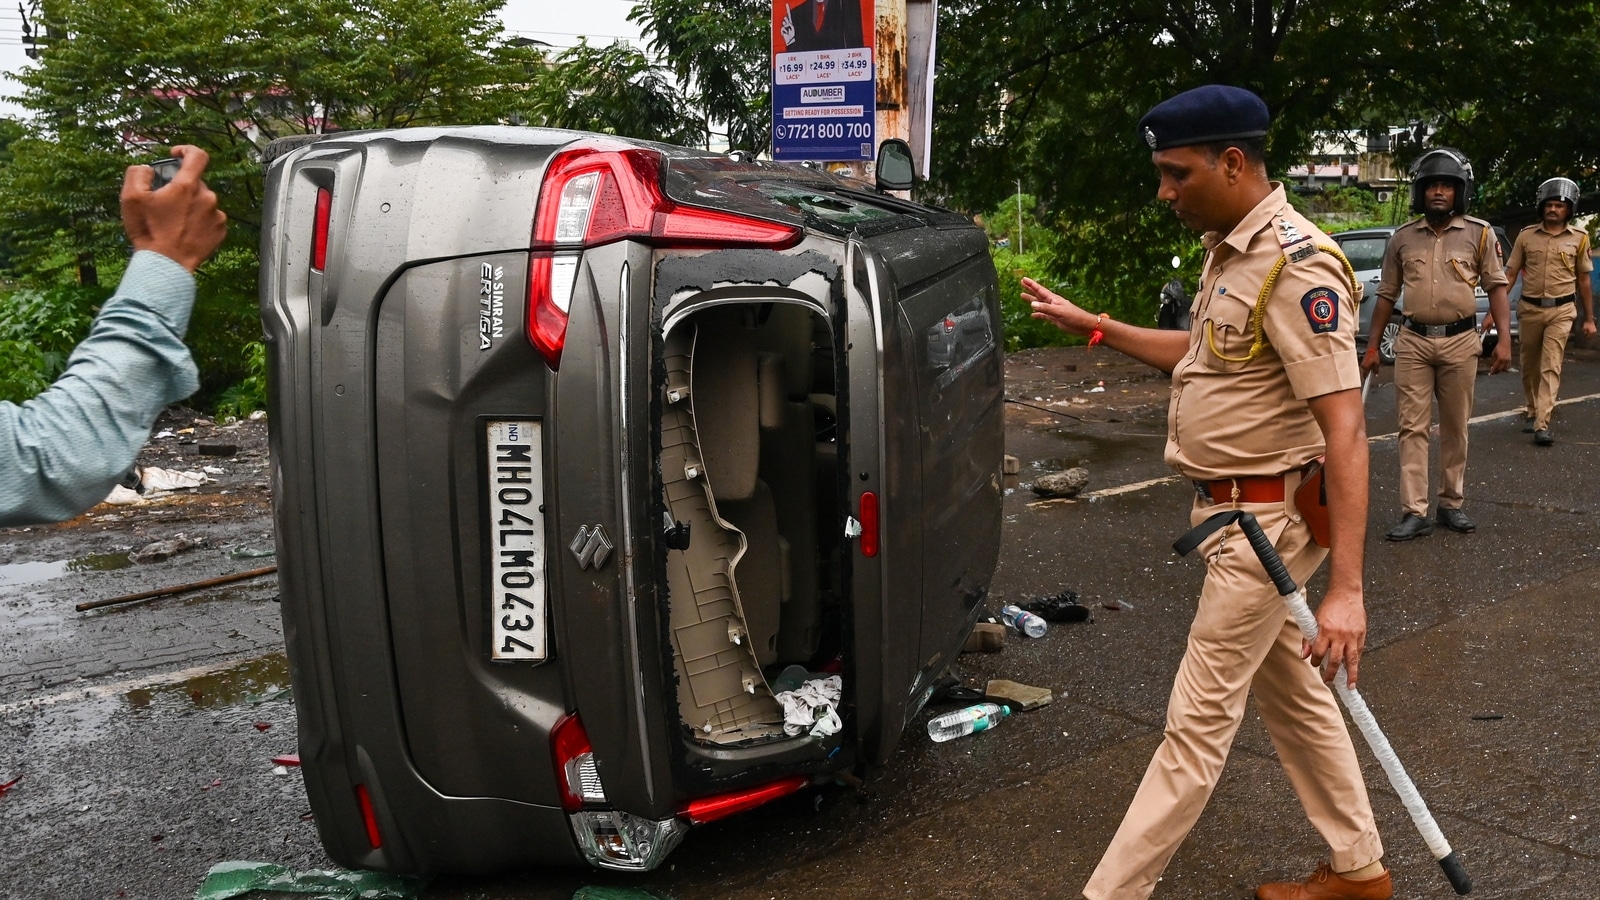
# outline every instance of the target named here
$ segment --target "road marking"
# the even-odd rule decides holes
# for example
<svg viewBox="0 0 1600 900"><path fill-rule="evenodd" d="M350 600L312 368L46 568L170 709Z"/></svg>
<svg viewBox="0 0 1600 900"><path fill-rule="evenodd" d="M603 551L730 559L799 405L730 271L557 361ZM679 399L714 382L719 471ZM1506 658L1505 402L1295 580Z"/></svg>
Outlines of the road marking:
<svg viewBox="0 0 1600 900"><path fill-rule="evenodd" d="M242 660L230 659L173 672L156 673L138 678L106 684L71 689L51 695L0 705L0 716L70 702L89 699L98 699L125 694L131 691L171 685L214 674L239 666Z"/></svg>
<svg viewBox="0 0 1600 900"><path fill-rule="evenodd" d="M1155 486L1184 481L1181 476L1172 475L1085 493L1081 497L1091 501L1114 496L1142 491ZM1503 412L1490 413L1470 418L1468 424L1474 425L1522 415L1523 407L1517 407ZM1556 405L1560 406L1600 399L1600 393L1586 395L1559 400ZM1369 444L1385 441L1394 441L1398 439L1398 432L1391 432L1383 435L1369 436ZM1028 505L1033 506L1041 505L1036 502Z"/></svg>

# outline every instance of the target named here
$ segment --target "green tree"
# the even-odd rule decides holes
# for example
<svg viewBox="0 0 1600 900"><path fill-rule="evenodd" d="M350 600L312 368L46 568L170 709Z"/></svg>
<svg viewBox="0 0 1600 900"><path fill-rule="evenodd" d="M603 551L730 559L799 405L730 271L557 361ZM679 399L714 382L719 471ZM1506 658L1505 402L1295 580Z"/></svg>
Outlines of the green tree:
<svg viewBox="0 0 1600 900"><path fill-rule="evenodd" d="M261 148L276 137L307 132L503 121L523 107L530 85L546 74L540 54L528 47L503 43L498 11L505 0L41 0L39 18L49 35L35 67L21 71L22 104L34 113L25 135L9 141L10 163L0 164L0 228L15 244L7 268L29 282L97 284L102 268L119 271L128 252L116 200L125 166L157 157L172 143L196 143L212 156L208 179L231 223L229 243L200 273L198 302L189 337L201 367L203 396L214 396L249 373L243 345L258 338L255 274L263 174L258 161Z"/></svg>
<svg viewBox="0 0 1600 900"><path fill-rule="evenodd" d="M770 145L771 29L772 0L639 0L628 19L640 25L649 37L650 50L670 65L690 107L702 115L707 131L719 123L726 128L730 147L760 152Z"/></svg>
<svg viewBox="0 0 1600 900"><path fill-rule="evenodd" d="M652 64L642 52L620 41L604 48L592 47L584 41L554 57L547 71L533 83L523 99L529 121L544 126L589 130L686 145L703 145L707 139L704 120L684 105L667 71Z"/></svg>

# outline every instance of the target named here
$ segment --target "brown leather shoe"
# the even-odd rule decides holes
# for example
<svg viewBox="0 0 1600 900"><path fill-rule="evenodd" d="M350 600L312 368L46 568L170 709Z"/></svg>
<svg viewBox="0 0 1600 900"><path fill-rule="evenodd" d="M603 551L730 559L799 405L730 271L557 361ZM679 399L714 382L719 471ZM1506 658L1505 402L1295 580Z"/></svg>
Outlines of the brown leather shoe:
<svg viewBox="0 0 1600 900"><path fill-rule="evenodd" d="M1347 879L1334 872L1328 864L1324 863L1303 883L1289 883L1277 882L1260 885L1256 892L1257 900L1343 900L1392 900L1394 894L1391 876L1387 870L1377 877L1358 881Z"/></svg>

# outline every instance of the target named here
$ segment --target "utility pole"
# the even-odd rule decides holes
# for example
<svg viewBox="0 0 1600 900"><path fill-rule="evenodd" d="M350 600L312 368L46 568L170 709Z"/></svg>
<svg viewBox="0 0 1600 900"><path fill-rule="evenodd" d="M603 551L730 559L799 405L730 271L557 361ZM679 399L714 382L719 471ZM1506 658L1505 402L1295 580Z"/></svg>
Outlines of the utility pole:
<svg viewBox="0 0 1600 900"><path fill-rule="evenodd" d="M1023 229L1022 196L1020 178L1016 180L1017 190L1016 194L1017 216L1017 251L1018 255L1024 254Z"/></svg>

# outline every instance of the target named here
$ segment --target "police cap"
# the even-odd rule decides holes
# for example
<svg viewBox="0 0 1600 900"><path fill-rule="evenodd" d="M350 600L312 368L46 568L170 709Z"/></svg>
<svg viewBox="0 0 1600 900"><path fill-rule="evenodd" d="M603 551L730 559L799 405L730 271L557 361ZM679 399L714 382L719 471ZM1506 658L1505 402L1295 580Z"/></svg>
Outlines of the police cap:
<svg viewBox="0 0 1600 900"><path fill-rule="evenodd" d="M1267 133L1270 117L1265 103L1255 94L1245 89L1223 85L1206 85L1176 95L1152 107L1139 122L1139 135L1151 151L1183 146L1262 137Z"/></svg>

